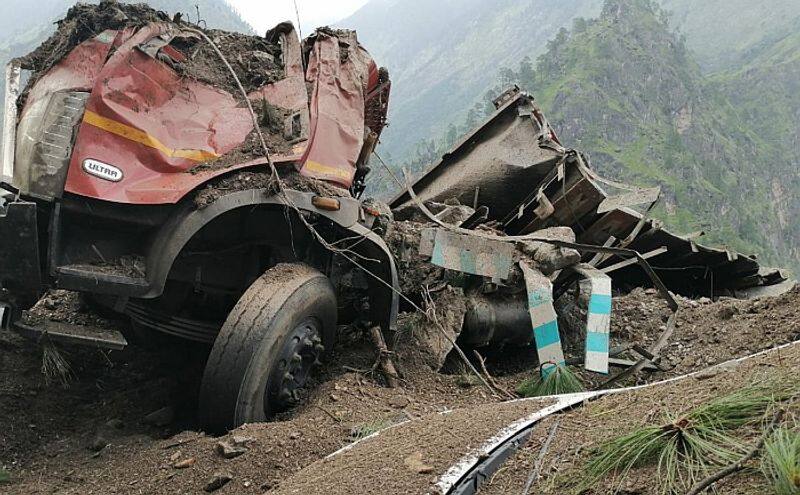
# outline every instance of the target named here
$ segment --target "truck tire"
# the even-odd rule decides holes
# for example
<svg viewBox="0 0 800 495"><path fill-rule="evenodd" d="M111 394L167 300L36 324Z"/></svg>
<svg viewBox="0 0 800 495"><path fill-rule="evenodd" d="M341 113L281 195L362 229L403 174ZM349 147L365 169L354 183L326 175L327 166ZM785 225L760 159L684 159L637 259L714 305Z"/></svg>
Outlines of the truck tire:
<svg viewBox="0 0 800 495"><path fill-rule="evenodd" d="M335 335L337 310L335 293L328 278L317 270L302 264L279 264L257 279L245 292L228 316L213 346L204 371L199 400L199 412L201 424L208 432L220 433L245 423L264 421L295 404L299 398L298 392L305 387L310 372L327 346L331 348Z"/></svg>

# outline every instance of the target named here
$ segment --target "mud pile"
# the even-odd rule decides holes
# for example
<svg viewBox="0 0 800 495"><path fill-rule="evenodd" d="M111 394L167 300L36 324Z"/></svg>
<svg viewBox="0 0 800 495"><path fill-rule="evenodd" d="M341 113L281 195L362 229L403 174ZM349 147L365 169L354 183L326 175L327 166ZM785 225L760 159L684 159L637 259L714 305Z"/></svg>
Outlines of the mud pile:
<svg viewBox="0 0 800 495"><path fill-rule="evenodd" d="M78 3L69 9L65 17L57 22L56 31L45 41L31 53L18 59L22 67L38 74L45 73L81 43L107 30L116 30L141 27L152 22L171 22L167 14L156 10L145 4L129 4L108 0L104 0L98 4ZM33 77L28 87L33 85L35 77Z"/></svg>
<svg viewBox="0 0 800 495"><path fill-rule="evenodd" d="M268 167L265 163L261 171L246 170L233 173L209 184L195 195L194 204L199 209L205 208L218 199L228 194L246 190L266 189L277 192L277 184ZM302 176L292 168L288 167L279 169L280 178L284 188L307 192L311 192L330 197L345 197L350 195L348 191L325 182L315 179Z"/></svg>
<svg viewBox="0 0 800 495"><path fill-rule="evenodd" d="M283 78L283 69L281 61L281 49L278 44L272 43L261 37L217 30L208 30L204 33L210 38L223 54L234 70L246 92L251 92ZM239 97L240 91L229 71L212 47L204 39L190 38L183 38L177 48L187 55L188 59L186 63L178 67L179 72L186 76L223 89Z"/></svg>

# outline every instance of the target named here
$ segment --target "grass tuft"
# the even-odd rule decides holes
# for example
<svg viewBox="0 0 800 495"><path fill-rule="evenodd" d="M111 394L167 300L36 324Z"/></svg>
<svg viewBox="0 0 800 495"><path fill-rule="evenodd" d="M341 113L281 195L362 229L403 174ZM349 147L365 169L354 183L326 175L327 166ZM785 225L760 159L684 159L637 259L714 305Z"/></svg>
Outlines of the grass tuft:
<svg viewBox="0 0 800 495"><path fill-rule="evenodd" d="M365 438L394 424L393 420L387 419L376 419L365 423L354 426L351 430L351 438L356 441Z"/></svg>
<svg viewBox="0 0 800 495"><path fill-rule="evenodd" d="M554 369L545 376L540 373L524 381L518 385L516 390L519 395L523 397L534 397L554 395L581 392L586 390L578 377L564 365L556 364Z"/></svg>
<svg viewBox="0 0 800 495"><path fill-rule="evenodd" d="M800 495L800 431L784 427L776 429L765 441L762 459L762 471L770 482L776 495Z"/></svg>
<svg viewBox="0 0 800 495"><path fill-rule="evenodd" d="M0 468L0 484L8 482L10 479L10 473L4 469Z"/></svg>
<svg viewBox="0 0 800 495"><path fill-rule="evenodd" d="M765 383L750 386L696 407L684 415L668 418L668 423L661 425L648 425L606 442L597 447L585 468L587 475L583 485L586 487L613 473L621 482L632 468L647 465L656 465L661 493L673 493L687 490L708 473L711 468L729 464L737 460L747 450L742 442L730 435L730 431L746 424L758 421L775 402L788 398L785 386Z"/></svg>
<svg viewBox="0 0 800 495"><path fill-rule="evenodd" d="M73 375L71 367L61 351L49 340L43 343L42 350L42 362L41 371L45 378L46 385L50 385L53 381L59 381L64 388L68 387Z"/></svg>

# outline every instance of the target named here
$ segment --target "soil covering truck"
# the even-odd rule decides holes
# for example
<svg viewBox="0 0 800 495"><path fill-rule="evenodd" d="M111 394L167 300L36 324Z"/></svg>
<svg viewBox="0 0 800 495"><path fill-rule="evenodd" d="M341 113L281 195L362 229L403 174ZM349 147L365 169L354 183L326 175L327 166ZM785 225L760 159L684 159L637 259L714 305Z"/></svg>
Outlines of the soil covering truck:
<svg viewBox="0 0 800 495"><path fill-rule="evenodd" d="M200 410L203 426L216 431L267 418L293 404L320 355L332 346L337 322L366 312L373 323L388 327L397 307L393 261L383 241L370 230L379 213L359 202L368 158L385 123L390 84L386 70L379 69L350 30L320 29L301 42L291 23L281 23L263 37L203 29L145 6L105 1L98 5L78 4L58 24L57 31L34 52L11 63L6 71L0 217L0 313L3 325L36 336L114 346L114 339L61 324L27 324L20 316L49 287L88 293L91 301L131 317L132 337L153 343L163 333L212 345L202 383ZM348 253L380 278L364 283L364 300L347 306L338 296L343 261L331 244ZM29 78L21 91L20 76ZM360 239L348 248L346 239Z"/></svg>

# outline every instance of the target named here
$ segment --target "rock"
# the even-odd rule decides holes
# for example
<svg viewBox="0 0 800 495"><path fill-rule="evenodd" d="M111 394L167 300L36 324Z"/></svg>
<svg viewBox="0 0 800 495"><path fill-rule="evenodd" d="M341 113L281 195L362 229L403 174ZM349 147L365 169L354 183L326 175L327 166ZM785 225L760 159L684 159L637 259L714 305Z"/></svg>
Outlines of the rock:
<svg viewBox="0 0 800 495"><path fill-rule="evenodd" d="M108 421L104 424L105 427L113 429L122 429L124 426L124 422L119 419L115 418Z"/></svg>
<svg viewBox="0 0 800 495"><path fill-rule="evenodd" d="M435 216L440 220L448 224L459 225L476 212L473 208L463 205L451 205L453 206L448 206Z"/></svg>
<svg viewBox="0 0 800 495"><path fill-rule="evenodd" d="M204 487L204 492L213 492L221 488L233 479L232 475L228 473L223 473L215 472Z"/></svg>
<svg viewBox="0 0 800 495"><path fill-rule="evenodd" d="M570 248L563 248L542 242L538 241L525 241L520 243L519 247L523 253L533 258L536 263L538 269L544 274L548 276L556 271L568 266L570 266L580 261L580 255L578 251ZM552 227L539 230L533 233L536 237L541 238L571 242L575 242L575 235L571 228L567 227Z"/></svg>
<svg viewBox="0 0 800 495"><path fill-rule="evenodd" d="M196 463L196 459L194 457L190 457L179 461L174 463L173 466L176 469L183 469L188 468L192 466Z"/></svg>
<svg viewBox="0 0 800 495"><path fill-rule="evenodd" d="M703 380L714 377L718 375L723 373L727 373L734 370L738 367L740 363L736 361L731 361L715 366L709 368L701 371L693 375L695 379L699 380ZM713 358L708 358L707 361L709 362L713 361Z"/></svg>
<svg viewBox="0 0 800 495"><path fill-rule="evenodd" d="M399 409L405 408L410 404L410 400L404 396L394 396L389 399L389 404L393 407Z"/></svg>
<svg viewBox="0 0 800 495"><path fill-rule="evenodd" d="M255 438L247 436L237 435L232 435L231 438L233 445L238 446L246 446L256 442Z"/></svg>
<svg viewBox="0 0 800 495"><path fill-rule="evenodd" d="M235 445L227 441L218 441L215 447L216 452L224 458L227 459L231 459L242 455L248 451L246 447L239 445Z"/></svg>
<svg viewBox="0 0 800 495"><path fill-rule="evenodd" d="M422 459L422 452L414 452L404 459L404 463L408 469L414 472L421 474L428 474L433 472L434 468L429 465L424 463Z"/></svg>
<svg viewBox="0 0 800 495"><path fill-rule="evenodd" d="M111 443L101 434L97 434L94 438L88 448L94 452L98 452L102 450Z"/></svg>
<svg viewBox="0 0 800 495"><path fill-rule="evenodd" d="M740 313L740 311L738 307L731 305L726 306L722 306L718 311L718 316L723 320L727 320Z"/></svg>
<svg viewBox="0 0 800 495"><path fill-rule="evenodd" d="M174 410L171 406L167 406L150 413L143 418L143 423L154 426L165 426L171 424L174 420L175 415Z"/></svg>

